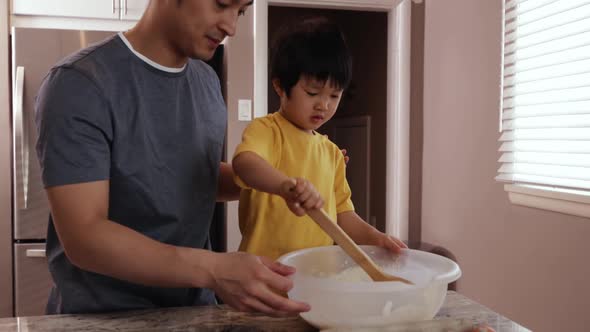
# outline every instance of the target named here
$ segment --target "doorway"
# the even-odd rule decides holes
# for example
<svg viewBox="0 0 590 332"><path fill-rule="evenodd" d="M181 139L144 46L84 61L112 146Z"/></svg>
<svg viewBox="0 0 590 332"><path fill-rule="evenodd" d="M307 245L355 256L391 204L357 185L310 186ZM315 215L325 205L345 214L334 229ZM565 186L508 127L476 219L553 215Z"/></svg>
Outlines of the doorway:
<svg viewBox="0 0 590 332"><path fill-rule="evenodd" d="M386 134L385 158L388 162L386 166L385 187L385 232L404 240L408 240L409 184L410 70L411 36L411 12L412 0L349 0L345 1L325 0L257 0L254 4L254 29L253 33L254 49L253 113L255 117L265 116L268 112L268 12L270 7L275 6L333 9L342 10L382 12L387 15L387 29L382 32L386 39L387 65L379 70L386 73ZM356 24L356 17L349 24Z"/></svg>
<svg viewBox="0 0 590 332"><path fill-rule="evenodd" d="M356 211L364 220L382 231L386 230L386 172L387 162L386 158L387 102L387 61L387 46L388 12L381 12L277 6L270 5L268 9L268 38L270 47L277 32L283 24L288 24L303 17L316 16L323 16L338 24L342 30L353 57L353 72L351 84L344 94L335 116L318 131L326 135L341 148L347 149L351 160L347 166L347 179L352 191L352 198ZM272 87L270 77L268 77L268 113L275 112L279 107L279 99Z"/></svg>

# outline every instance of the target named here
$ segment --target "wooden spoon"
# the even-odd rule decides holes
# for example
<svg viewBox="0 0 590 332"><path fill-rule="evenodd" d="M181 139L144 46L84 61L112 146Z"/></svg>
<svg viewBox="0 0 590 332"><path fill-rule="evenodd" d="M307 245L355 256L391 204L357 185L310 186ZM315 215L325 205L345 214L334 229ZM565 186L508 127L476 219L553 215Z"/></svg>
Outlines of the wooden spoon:
<svg viewBox="0 0 590 332"><path fill-rule="evenodd" d="M307 213L348 255L370 276L373 281L397 281L412 285L412 282L403 278L387 274L359 247L354 242L341 228L337 223L333 222L326 212L322 209L315 209L307 211Z"/></svg>

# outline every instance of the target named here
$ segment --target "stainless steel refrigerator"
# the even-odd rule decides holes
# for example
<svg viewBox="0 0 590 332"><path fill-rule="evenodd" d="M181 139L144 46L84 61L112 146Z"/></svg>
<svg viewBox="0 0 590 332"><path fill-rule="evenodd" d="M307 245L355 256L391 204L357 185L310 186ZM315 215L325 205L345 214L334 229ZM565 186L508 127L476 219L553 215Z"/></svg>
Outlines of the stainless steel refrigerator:
<svg viewBox="0 0 590 332"><path fill-rule="evenodd" d="M13 203L14 307L16 316L38 315L43 314L49 291L52 283L48 270L45 255L45 242L49 213L49 207L41 179L39 163L36 155L35 146L37 137L34 120L34 108L35 100L40 84L52 66L63 58L81 48L104 39L113 34L112 32L14 28L12 32L12 72L13 170Z"/></svg>
<svg viewBox="0 0 590 332"><path fill-rule="evenodd" d="M43 314L52 281L49 274L45 254L45 240L49 214L49 207L42 183L39 164L34 146L37 138L34 120L34 109L35 99L40 85L52 66L60 60L79 49L109 37L114 32L19 28L14 28L12 32L12 108L13 154L12 158L13 176L13 212L14 276L14 311L16 316L38 315ZM223 205L217 205L211 241L214 249L218 251L225 251L225 209ZM223 80L223 47L220 47L214 58L209 62Z"/></svg>

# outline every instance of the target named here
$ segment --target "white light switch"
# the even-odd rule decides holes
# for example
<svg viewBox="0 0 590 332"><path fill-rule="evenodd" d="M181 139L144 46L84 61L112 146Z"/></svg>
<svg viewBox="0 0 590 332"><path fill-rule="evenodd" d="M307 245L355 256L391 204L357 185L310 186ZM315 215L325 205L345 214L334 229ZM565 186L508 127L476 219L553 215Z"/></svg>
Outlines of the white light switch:
<svg viewBox="0 0 590 332"><path fill-rule="evenodd" d="M252 119L252 101L248 99L242 99L238 100L238 120L241 121L251 121Z"/></svg>

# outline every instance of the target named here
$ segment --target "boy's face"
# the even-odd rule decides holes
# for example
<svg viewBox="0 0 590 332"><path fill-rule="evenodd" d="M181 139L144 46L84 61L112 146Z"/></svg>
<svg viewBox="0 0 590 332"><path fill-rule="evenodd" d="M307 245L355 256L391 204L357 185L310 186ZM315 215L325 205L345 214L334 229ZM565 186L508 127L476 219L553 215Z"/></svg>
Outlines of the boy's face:
<svg viewBox="0 0 590 332"><path fill-rule="evenodd" d="M189 57L205 60L211 59L218 45L228 36L234 36L238 17L244 14L247 8L252 4L253 0L169 0L166 9L168 12L167 19L167 33L169 38L174 41L175 46L184 54ZM155 1L164 1L162 0L152 0Z"/></svg>
<svg viewBox="0 0 590 332"><path fill-rule="evenodd" d="M323 82L310 77L302 76L297 83L291 90L290 97L287 97L285 91L281 89L277 80L273 81L273 85L281 100L281 111L284 117L298 127L308 132L316 130L333 117L339 104L343 91L333 86L331 80Z"/></svg>

